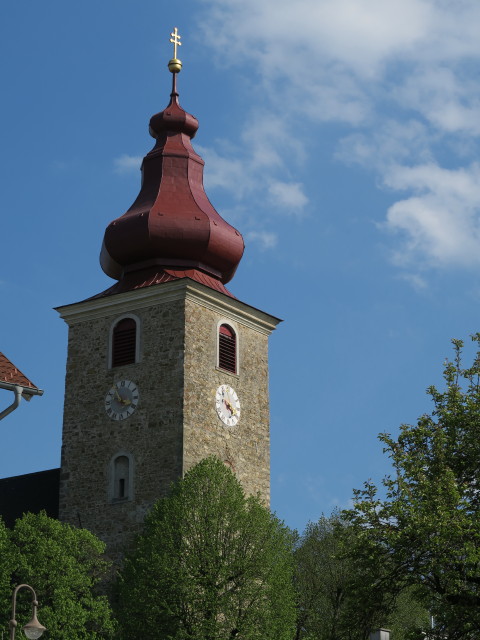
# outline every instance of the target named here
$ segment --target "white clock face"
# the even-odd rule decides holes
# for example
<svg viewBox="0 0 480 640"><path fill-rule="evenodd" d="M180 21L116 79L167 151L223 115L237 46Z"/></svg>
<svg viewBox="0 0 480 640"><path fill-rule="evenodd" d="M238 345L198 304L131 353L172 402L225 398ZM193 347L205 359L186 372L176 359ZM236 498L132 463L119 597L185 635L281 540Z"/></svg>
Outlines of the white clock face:
<svg viewBox="0 0 480 640"><path fill-rule="evenodd" d="M139 398L139 392L137 386L133 382L126 380L122 380L117 382L107 393L105 397L105 409L108 416L113 420L124 420L133 414L138 404Z"/></svg>
<svg viewBox="0 0 480 640"><path fill-rule="evenodd" d="M240 418L240 402L238 397L233 388L227 385L221 385L216 392L216 398L215 400L217 413L222 422L228 426L235 426L238 422Z"/></svg>

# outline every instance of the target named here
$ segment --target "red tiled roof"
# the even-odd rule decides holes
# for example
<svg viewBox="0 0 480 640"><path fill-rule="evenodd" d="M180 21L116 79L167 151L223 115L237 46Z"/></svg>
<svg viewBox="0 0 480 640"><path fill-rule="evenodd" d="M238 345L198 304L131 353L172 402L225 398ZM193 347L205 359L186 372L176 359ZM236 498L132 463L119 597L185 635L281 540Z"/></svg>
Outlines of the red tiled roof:
<svg viewBox="0 0 480 640"><path fill-rule="evenodd" d="M5 382L11 384L18 385L27 388L38 389L16 366L0 351L0 382Z"/></svg>
<svg viewBox="0 0 480 640"><path fill-rule="evenodd" d="M169 281L184 278L189 278L218 291L230 297L235 298L231 292L227 289L221 281L195 269L173 270L175 269L155 269L153 270L137 271L126 274L121 280L105 291L96 295L88 299L94 299L101 298L136 289L162 284Z"/></svg>

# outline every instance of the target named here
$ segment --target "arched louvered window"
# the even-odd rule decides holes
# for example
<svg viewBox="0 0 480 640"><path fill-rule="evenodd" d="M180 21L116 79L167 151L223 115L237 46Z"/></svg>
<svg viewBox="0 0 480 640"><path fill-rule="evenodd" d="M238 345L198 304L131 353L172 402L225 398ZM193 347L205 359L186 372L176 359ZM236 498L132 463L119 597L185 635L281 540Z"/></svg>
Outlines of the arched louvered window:
<svg viewBox="0 0 480 640"><path fill-rule="evenodd" d="M117 323L113 330L112 339L111 366L114 367L131 364L136 362L137 341L137 322L132 318L124 318Z"/></svg>
<svg viewBox="0 0 480 640"><path fill-rule="evenodd" d="M113 501L126 500L129 498L130 484L130 459L125 455L120 455L115 458L113 462Z"/></svg>
<svg viewBox="0 0 480 640"><path fill-rule="evenodd" d="M219 329L218 367L231 372L236 373L237 369L237 346L236 335L233 329L228 325L222 324Z"/></svg>

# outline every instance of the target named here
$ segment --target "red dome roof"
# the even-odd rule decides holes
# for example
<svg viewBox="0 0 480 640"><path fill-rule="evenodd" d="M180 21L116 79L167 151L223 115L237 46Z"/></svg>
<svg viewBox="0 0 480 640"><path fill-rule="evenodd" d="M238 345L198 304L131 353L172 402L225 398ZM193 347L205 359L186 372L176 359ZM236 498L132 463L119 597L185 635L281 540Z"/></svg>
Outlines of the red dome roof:
<svg viewBox="0 0 480 640"><path fill-rule="evenodd" d="M145 157L142 164L142 185L138 197L126 213L110 223L106 229L100 258L102 268L106 274L118 280L135 271L174 272L176 277L192 277L204 283L211 280L215 289L225 289L222 285L232 278L243 254L244 244L241 234L219 215L209 201L203 186L203 173L204 161L193 149L191 142L198 128L198 122L195 117L185 112L179 105L174 73L171 101L165 110L153 116L150 121L150 133L156 140L155 146Z"/></svg>

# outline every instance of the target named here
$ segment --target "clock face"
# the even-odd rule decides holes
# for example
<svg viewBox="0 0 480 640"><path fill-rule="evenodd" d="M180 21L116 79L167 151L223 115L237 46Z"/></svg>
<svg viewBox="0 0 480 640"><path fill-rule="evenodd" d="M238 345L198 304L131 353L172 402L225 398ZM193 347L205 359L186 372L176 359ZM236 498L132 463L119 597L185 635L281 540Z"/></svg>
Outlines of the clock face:
<svg viewBox="0 0 480 640"><path fill-rule="evenodd" d="M133 382L126 380L122 380L117 382L107 393L105 397L105 409L108 416L113 420L124 420L133 414L138 404L139 398L139 392L137 386Z"/></svg>
<svg viewBox="0 0 480 640"><path fill-rule="evenodd" d="M238 422L240 418L240 402L238 397L233 388L227 385L221 385L216 392L216 397L215 401L217 414L224 424L228 426L235 426Z"/></svg>

